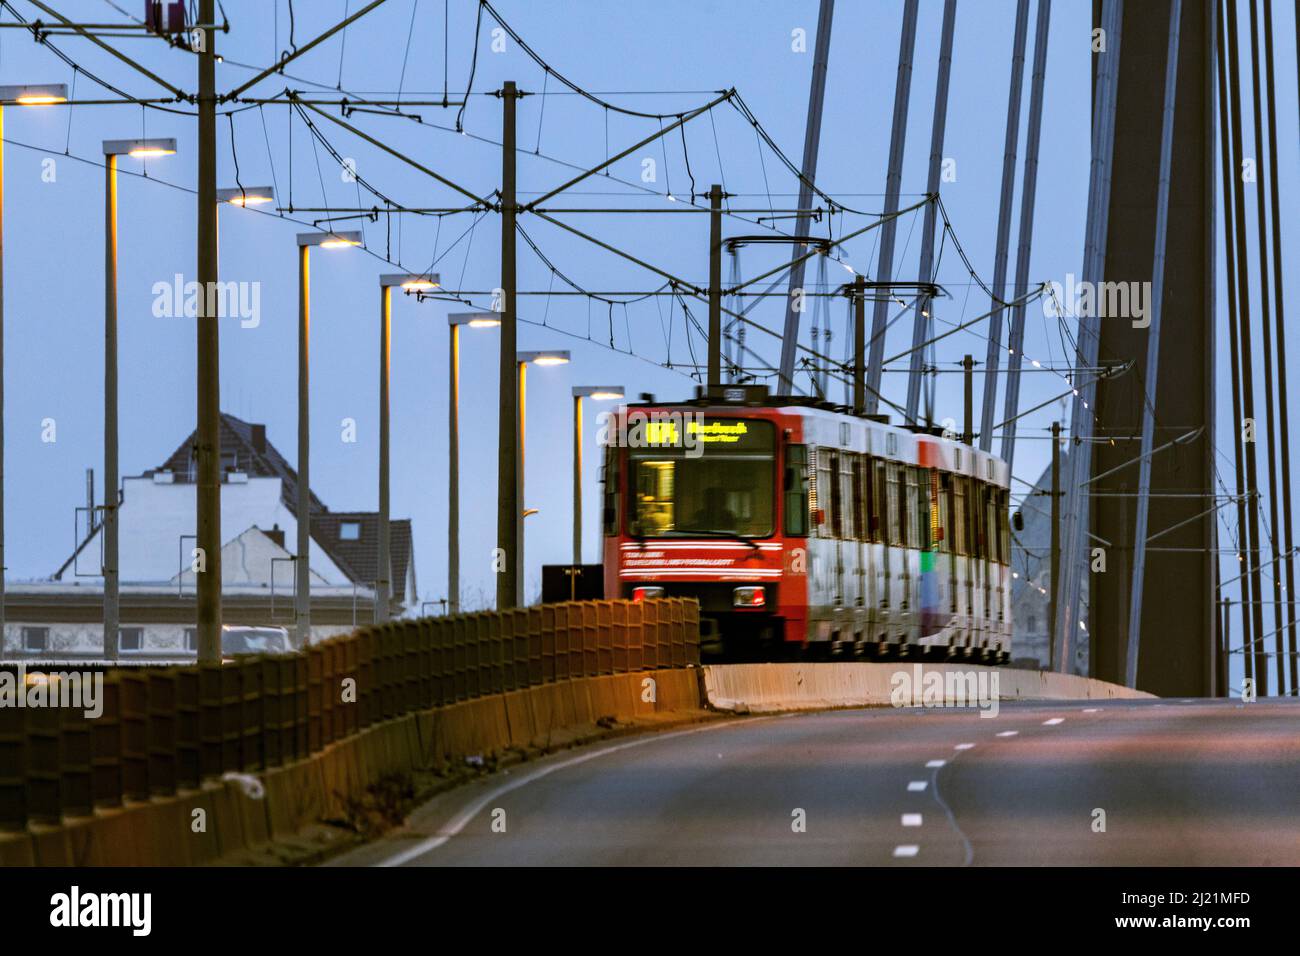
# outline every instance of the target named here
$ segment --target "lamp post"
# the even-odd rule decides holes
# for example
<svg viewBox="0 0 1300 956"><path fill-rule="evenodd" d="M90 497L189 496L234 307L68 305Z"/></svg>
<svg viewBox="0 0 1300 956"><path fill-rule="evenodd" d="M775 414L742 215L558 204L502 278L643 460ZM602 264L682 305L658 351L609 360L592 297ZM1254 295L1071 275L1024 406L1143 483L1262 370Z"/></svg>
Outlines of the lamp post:
<svg viewBox="0 0 1300 956"><path fill-rule="evenodd" d="M516 430L517 434L515 471L516 475L516 492L519 509L515 517L517 532L517 553L514 557L516 570L516 606L524 606L524 560L525 548L523 519L527 511L525 504L524 491L526 403L526 368L530 363L542 367L569 364L570 352L566 350L544 350L540 351L520 351L516 352L517 384Z"/></svg>
<svg viewBox="0 0 1300 956"><path fill-rule="evenodd" d="M439 276L415 276L404 274L384 274L379 277L381 296L380 324L379 451L379 531L373 619L378 625L388 621L390 614L391 582L390 511L390 382L391 360L391 292L394 287L410 292L428 291L439 287Z"/></svg>
<svg viewBox="0 0 1300 956"><path fill-rule="evenodd" d="M34 86L0 86L0 661L5 658L5 567L4 534L4 405L3 342L4 321L3 300L4 287L3 276L3 202L4 164L3 159L4 105L39 106L50 105L67 102L67 87L63 84Z"/></svg>
<svg viewBox="0 0 1300 956"><path fill-rule="evenodd" d="M104 482L104 516L102 525L103 559L103 655L110 660L117 660L120 613L120 581L118 527L119 486L118 441L117 321L117 166L121 154L143 159L173 155L176 151L176 139L104 140L106 188L105 301L104 448L105 461Z"/></svg>
<svg viewBox="0 0 1300 956"><path fill-rule="evenodd" d="M500 315L494 312L463 312L448 314L449 334L449 409L448 446L449 450L448 501L448 581L447 614L459 613L459 331L462 326L473 328L495 328L501 325Z"/></svg>
<svg viewBox="0 0 1300 956"><path fill-rule="evenodd" d="M226 203L243 207L274 201L274 190L268 186L217 189L215 181L215 141L213 77L210 58L200 59L199 148L198 286L202 289L203 303L197 314L196 425L193 453L195 468L195 544L205 563L202 573L196 574L195 618L198 661L205 663L219 662L222 656L221 485L222 481L219 369L221 298L219 286L219 206Z"/></svg>
<svg viewBox="0 0 1300 956"><path fill-rule="evenodd" d="M309 365L309 285L310 248L335 249L361 245L362 239L360 231L334 233L303 233L297 235L299 292L298 354L298 458L296 522L297 541L295 567L295 626L296 646L300 649L307 647L310 639L310 526Z"/></svg>
<svg viewBox="0 0 1300 956"><path fill-rule="evenodd" d="M624 398L625 393L621 386L579 386L572 388L574 419L573 466L573 572L576 576L582 564L582 448L583 430L582 401L584 397L596 400L616 400Z"/></svg>

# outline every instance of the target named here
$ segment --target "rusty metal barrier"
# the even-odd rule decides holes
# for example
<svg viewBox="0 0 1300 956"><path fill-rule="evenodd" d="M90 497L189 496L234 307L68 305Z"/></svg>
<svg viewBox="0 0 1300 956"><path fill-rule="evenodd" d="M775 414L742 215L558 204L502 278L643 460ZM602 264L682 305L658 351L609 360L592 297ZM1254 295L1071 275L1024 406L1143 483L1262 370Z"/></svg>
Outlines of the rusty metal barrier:
<svg viewBox="0 0 1300 956"><path fill-rule="evenodd" d="M699 608L695 600L670 598L645 602L587 601L392 622L323 641L298 654L250 656L219 664L103 669L98 717L75 707L0 707L0 832L24 831L30 823L51 825L106 809L171 796L231 772L255 773L301 760L369 726L419 710L568 679L699 663ZM58 685L55 670L34 678Z"/></svg>
<svg viewBox="0 0 1300 956"><path fill-rule="evenodd" d="M122 694L120 719L121 733L122 797L129 801L146 801L150 798L148 763L148 675L138 670L122 671L120 678Z"/></svg>
<svg viewBox="0 0 1300 956"><path fill-rule="evenodd" d="M176 670L177 686L176 690L177 712L176 716L177 788L190 789L197 788L202 780L200 731L201 713L198 669L186 668Z"/></svg>
<svg viewBox="0 0 1300 956"><path fill-rule="evenodd" d="M98 808L113 808L121 805L123 797L121 761L122 747L121 712L121 673L110 673L105 678L101 716L94 721L92 733L92 781L94 806ZM194 751L196 782L198 778L198 741L196 724L194 743ZM197 678L193 684L197 701Z"/></svg>
<svg viewBox="0 0 1300 956"><path fill-rule="evenodd" d="M85 817L93 814L92 734L91 724L82 711L71 709L61 709L60 746L59 762L60 768L60 798L62 815L70 817Z"/></svg>
<svg viewBox="0 0 1300 956"><path fill-rule="evenodd" d="M0 829L18 829L24 827L28 817L26 793L27 744L26 717L28 711L14 707L0 708Z"/></svg>
<svg viewBox="0 0 1300 956"><path fill-rule="evenodd" d="M149 789L152 795L166 797L175 795L178 788L178 769L179 761L178 728L180 710L178 697L179 673L176 669L151 670L147 675L147 774ZM84 720L82 712L69 711Z"/></svg>

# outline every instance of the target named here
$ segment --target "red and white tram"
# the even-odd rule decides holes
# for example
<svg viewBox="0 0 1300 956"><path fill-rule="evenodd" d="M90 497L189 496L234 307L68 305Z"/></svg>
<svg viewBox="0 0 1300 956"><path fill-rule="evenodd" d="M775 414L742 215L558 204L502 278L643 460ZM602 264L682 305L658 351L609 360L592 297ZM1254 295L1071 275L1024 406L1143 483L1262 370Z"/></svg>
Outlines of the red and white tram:
<svg viewBox="0 0 1300 956"><path fill-rule="evenodd" d="M769 395L762 385L713 388L706 397L678 404L629 404L611 414L602 435L605 594L634 600L686 595L699 599L707 646L721 644L729 656L791 651L888 657L965 658L988 663L1005 663L1010 657L1009 472L1005 462L936 433L891 426L884 416L860 417L822 401Z"/></svg>

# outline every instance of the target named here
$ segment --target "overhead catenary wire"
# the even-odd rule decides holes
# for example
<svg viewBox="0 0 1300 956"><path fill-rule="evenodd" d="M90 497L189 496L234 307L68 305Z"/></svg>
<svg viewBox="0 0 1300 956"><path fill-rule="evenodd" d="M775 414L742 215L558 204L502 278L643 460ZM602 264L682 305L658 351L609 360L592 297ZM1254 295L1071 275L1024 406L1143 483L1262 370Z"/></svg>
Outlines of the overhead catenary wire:
<svg viewBox="0 0 1300 956"><path fill-rule="evenodd" d="M565 95L570 96L580 96L599 105L608 114L609 110L635 117L680 121L690 113L676 108L658 112L627 109L606 99L601 95L579 87L556 69L553 65L544 62L526 42L513 31L507 31L523 49L536 59L544 74L543 84L548 83L550 77L554 76L558 82L566 86L565 90L545 90L547 96ZM763 148L760 153L770 150L795 178L799 179L799 171L789 159L737 92L733 101L723 98L723 102L730 102L740 115L750 122ZM385 192L378 182L357 177L357 189L364 188L382 202L382 206L377 204L367 207L359 203L355 210L340 215L366 214L374 221L382 211L387 217L397 213L417 211L398 202ZM293 102L291 97L283 104L290 107L289 113L297 112L310 132L313 146L323 147L337 163L341 160L341 152L324 133L319 124L309 119L306 110L313 109L318 114L325 115L317 104L309 102L300 94L297 102ZM270 105L270 101L257 103L241 101L237 90L228 95L230 101L238 104L234 109L227 111L229 128L232 138L231 148L232 156L238 168L237 148L234 141L235 125L231 114L236 110L240 111L257 106L261 123L273 180L279 179L275 161L275 151L272 147L268 130L265 121L265 105ZM832 217L830 226L831 234L835 235L833 217L836 213L854 215L868 216L879 218L880 213L872 213L850 207L823 190L814 188L814 192L825 204L824 211ZM958 241L952 224L944 212L943 216L945 241L951 239L967 265L972 279L978 283L982 283L982 279L970 265ZM692 162L689 153L689 146L683 125L677 124L682 151L682 158L689 177L693 178ZM339 30L340 54L340 64L342 60L342 49L346 41L347 23L355 20L357 16L345 10L345 19L342 25L333 28L321 36L326 36L334 30ZM714 132L715 148L719 165L720 179L725 175L717 135L717 122L710 107L708 111L711 126ZM561 276L561 281L573 282L571 278L555 269L554 263L545 253L541 246L529 237L526 241L535 246L540 258L547 261L550 267ZM439 224L443 214L456 214L462 212L481 212L482 207L471 205L459 208L448 207L438 211ZM834 244L839 245L865 230L842 232ZM444 48L448 45L447 10L444 4ZM574 282L570 291L586 295L591 291ZM486 2L480 5L480 13L485 6L493 17L500 20L495 10ZM782 234L780 230L761 220L757 222L765 229L769 228L775 233ZM302 52L304 48L299 46L291 37L290 42L294 54ZM288 75L284 68L285 57L281 57L276 72ZM294 211L292 181L292 176L290 182L290 204L287 208L290 212ZM637 93L648 95L653 91L615 91L610 96L622 92L630 95ZM444 81L443 98L447 99L446 64L444 57ZM338 104L346 111L349 107L345 101L355 94L349 93ZM660 91L670 95L684 95L693 91ZM398 96L403 96L404 74L399 82ZM634 299L618 300L626 310L628 302ZM392 115L399 116L403 115L400 109L390 111ZM418 6L418 0L412 3L413 17ZM339 89L342 85L342 72L335 86ZM237 168L236 173L237 184L243 185ZM661 195L655 190L649 189L644 191L653 195ZM692 187L689 199L694 200L695 188ZM330 210L327 200L326 205L319 208L323 211ZM664 289L662 285L654 294L663 294ZM248 81L241 89L247 89L253 81ZM689 293L693 295L699 290L688 288ZM472 92L472 80L467 86L468 92ZM364 97L358 95L357 102L365 102ZM356 132L364 137L365 133L353 127ZM938 197L934 197L934 201L942 208ZM866 228L870 229L880 223L876 222ZM288 145L292 151L292 135ZM769 206L769 213L774 215L774 210ZM333 218L335 213L331 210L328 214ZM480 203L484 197L475 197ZM688 206L694 207L694 203L689 201ZM291 35L293 28L291 11ZM322 89L327 88L325 84L320 84ZM378 5L372 3L368 9ZM320 173L318 157L318 178ZM831 363L839 366L844 363ZM755 296L754 292L745 294ZM276 181L277 191L280 184ZM734 210L728 209L728 215ZM123 91L115 91L124 95ZM564 294L562 289L558 294ZM476 40L475 51L478 45ZM422 125L434 125L426 123Z"/></svg>

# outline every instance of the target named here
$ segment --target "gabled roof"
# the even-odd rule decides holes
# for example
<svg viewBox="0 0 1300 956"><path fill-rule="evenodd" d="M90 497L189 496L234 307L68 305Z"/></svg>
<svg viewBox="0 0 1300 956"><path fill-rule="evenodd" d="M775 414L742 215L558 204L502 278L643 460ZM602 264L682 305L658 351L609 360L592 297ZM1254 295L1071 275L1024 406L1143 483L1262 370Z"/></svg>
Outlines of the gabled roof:
<svg viewBox="0 0 1300 956"><path fill-rule="evenodd" d="M1040 574L1050 578L1051 534L1051 468L1049 463L1037 479L1032 490L1023 500L1020 510L1024 520L1024 530L1017 532L1012 529L1012 544L1020 548L1011 561L1011 570L1019 575L1012 580L1012 602L1019 603L1025 595L1046 604L1049 598L1040 594L1036 595ZM1081 587L1081 620L1087 622L1089 593L1088 578L1085 574ZM1066 474L1069 451L1064 449L1061 457L1062 477Z"/></svg>
<svg viewBox="0 0 1300 956"><path fill-rule="evenodd" d="M220 413L221 472L240 471L255 477L276 477L282 480L282 501L292 514L297 514L298 479L296 471L267 439L264 425L248 423L227 413ZM197 479L197 462L194 452L198 434L194 432L179 446L163 464L144 473L147 478L157 471L171 471L178 483L194 483ZM309 498L312 518L328 510L313 492Z"/></svg>
<svg viewBox="0 0 1300 956"><path fill-rule="evenodd" d="M374 586L378 573L378 551L379 515L374 512L328 512L312 518L312 533L320 545L324 547L352 580L366 586ZM412 551L412 530L410 519L390 520L390 590L395 600L400 601L405 594L406 577ZM342 532L345 525L354 525L355 538L343 538Z"/></svg>
<svg viewBox="0 0 1300 956"><path fill-rule="evenodd" d="M379 517L377 512L332 512L312 493L310 497L311 536L353 583L373 588L378 572L378 537ZM221 469L223 474L232 471L244 472L251 477L280 478L282 504L297 517L298 473L267 439L264 425L247 422L223 412L220 418ZM405 597L407 575L411 566L413 547L412 525L409 519L390 520L391 591L396 605ZM194 455L197 433L192 433L159 467L145 471L142 477L150 477L158 472L171 472L176 484L194 484L197 478L197 462ZM73 554L52 577L59 580L83 549L89 544L98 529L93 527ZM354 538L343 539L342 532L345 524L356 525Z"/></svg>

